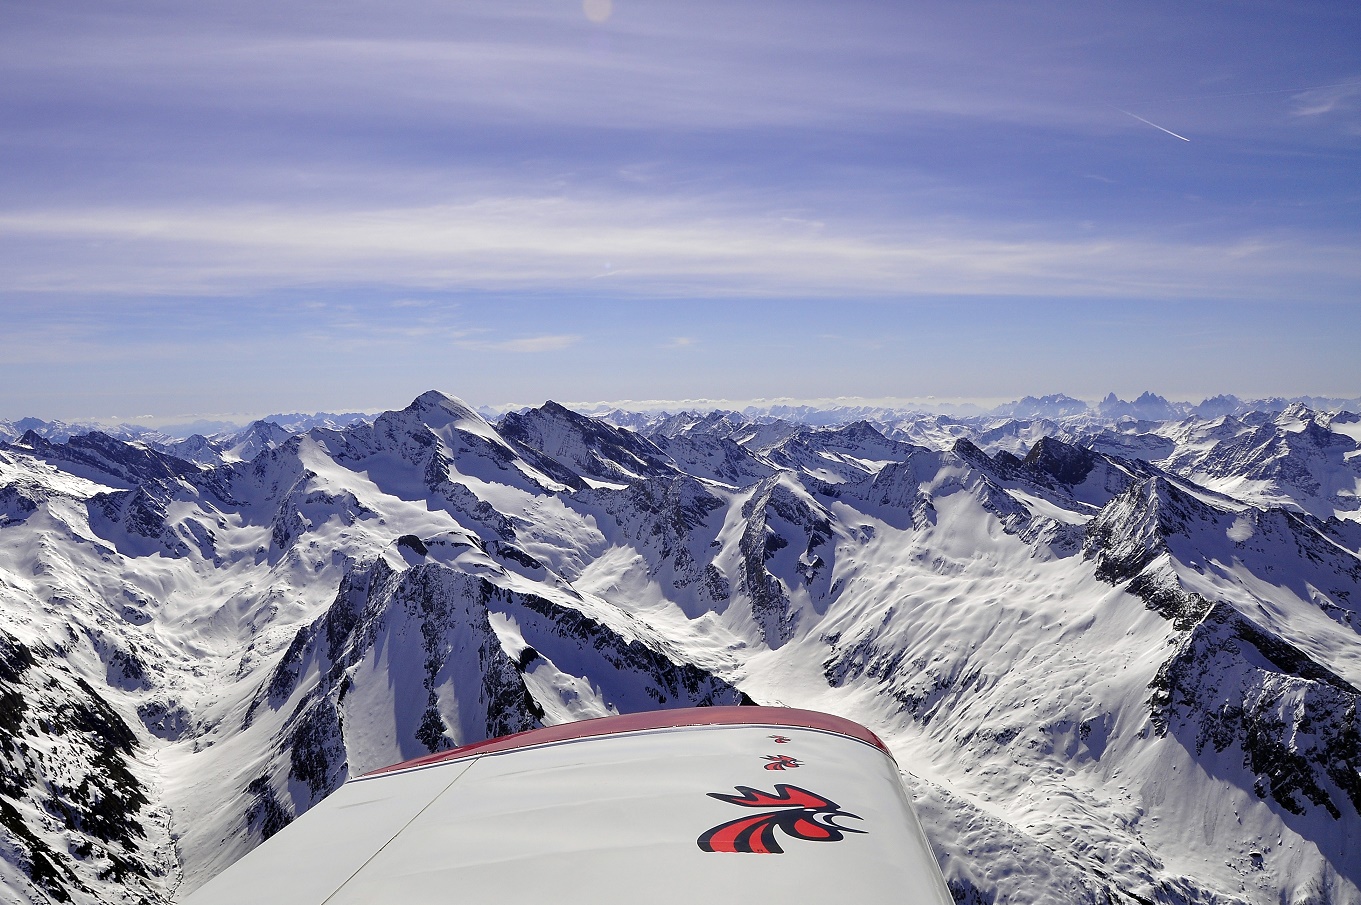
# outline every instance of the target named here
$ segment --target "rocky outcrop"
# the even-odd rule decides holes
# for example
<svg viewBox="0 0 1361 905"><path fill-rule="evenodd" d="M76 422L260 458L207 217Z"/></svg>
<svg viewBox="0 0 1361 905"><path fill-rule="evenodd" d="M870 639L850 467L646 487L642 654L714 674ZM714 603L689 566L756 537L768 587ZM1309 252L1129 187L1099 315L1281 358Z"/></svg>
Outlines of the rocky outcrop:
<svg viewBox="0 0 1361 905"><path fill-rule="evenodd" d="M576 498L584 503L600 506L615 522L623 536L639 549L648 551L649 574L656 576L669 571L672 584L681 589L701 580L702 574L711 564L694 551L708 552L718 526L709 525L710 517L727 504L692 476L658 476L635 482L623 490L605 489L580 492Z"/></svg>
<svg viewBox="0 0 1361 905"><path fill-rule="evenodd" d="M831 521L820 505L787 487L777 475L759 484L741 509L744 527L739 544L740 557L738 591L747 597L752 615L767 646L777 648L792 638L797 627L798 613L791 605L788 581L812 583L826 568L831 552L828 542L834 536ZM792 573L784 579L767 565L777 553L792 544L796 557Z"/></svg>
<svg viewBox="0 0 1361 905"><path fill-rule="evenodd" d="M25 897L34 902L99 903L101 890L110 880L119 884L130 902L151 903L164 900L165 873L156 849L162 843L148 825L150 794L136 760L139 744L135 732L94 687L69 671L51 650L30 647L0 631L0 836L4 841L4 857L25 873L30 885Z"/></svg>
<svg viewBox="0 0 1361 905"><path fill-rule="evenodd" d="M546 712L523 676L539 660L567 670L585 667L609 704L615 698L625 708L735 704L745 699L735 687L680 659L661 642L627 637L589 614L545 597L514 591L433 560L399 569L382 557L347 574L333 603L321 617L298 632L252 700L243 729L262 724L272 725L273 769L243 789L242 824L263 837L283 819L290 820L354 774L354 736L345 730L349 703L362 695L371 708L374 695L391 703L386 717L368 710L361 717L368 723L387 720L394 726L401 758L428 753L540 726ZM492 624L508 618L520 628L526 643L509 643ZM420 557L431 551L425 540L402 537L395 544ZM361 770L385 765L369 762Z"/></svg>
<svg viewBox="0 0 1361 905"><path fill-rule="evenodd" d="M573 412L550 400L539 408L505 415L497 425L499 433L509 441L554 460L575 474L603 481L629 483L645 477L676 474L676 470L668 461L665 453L648 440L632 432Z"/></svg>
<svg viewBox="0 0 1361 905"><path fill-rule="evenodd" d="M1157 558L1169 552L1168 538L1185 533L1197 522L1214 521L1215 514L1211 507L1164 478L1156 477L1135 484L1105 507L1087 526L1084 556L1095 563L1097 578L1117 584L1135 577Z"/></svg>
<svg viewBox="0 0 1361 905"><path fill-rule="evenodd" d="M1357 719L1360 690L1286 641L1259 628L1227 604L1217 603L1178 643L1173 656L1162 665L1152 686L1151 712L1156 732L1173 735L1196 754L1235 752L1258 797L1268 798L1293 815L1303 815L1318 807L1335 819L1355 819L1361 810L1361 720Z"/></svg>

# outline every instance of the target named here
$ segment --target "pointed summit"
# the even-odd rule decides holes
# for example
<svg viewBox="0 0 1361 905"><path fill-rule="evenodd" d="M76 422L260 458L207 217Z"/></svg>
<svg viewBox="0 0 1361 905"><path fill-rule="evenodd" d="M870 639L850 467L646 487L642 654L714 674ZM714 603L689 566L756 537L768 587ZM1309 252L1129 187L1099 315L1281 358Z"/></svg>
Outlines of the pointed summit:
<svg viewBox="0 0 1361 905"><path fill-rule="evenodd" d="M1051 436L1044 436L1034 445L1023 461L1026 466L1051 478L1062 484L1072 486L1083 482L1096 464L1098 456L1090 450L1064 443Z"/></svg>
<svg viewBox="0 0 1361 905"><path fill-rule="evenodd" d="M430 390L418 396L406 409L417 414L421 421L430 427L437 429L448 425L468 421L478 424L489 426L485 419L462 400L435 390Z"/></svg>

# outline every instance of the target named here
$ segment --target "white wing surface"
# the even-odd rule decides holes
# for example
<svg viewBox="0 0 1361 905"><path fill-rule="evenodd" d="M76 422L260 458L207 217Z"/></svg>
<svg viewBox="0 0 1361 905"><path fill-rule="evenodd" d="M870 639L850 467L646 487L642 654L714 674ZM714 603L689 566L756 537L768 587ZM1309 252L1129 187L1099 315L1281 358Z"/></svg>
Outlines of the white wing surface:
<svg viewBox="0 0 1361 905"><path fill-rule="evenodd" d="M826 715L778 708L733 707L637 714L551 727L435 755L354 779L188 898L184 905L344 905L464 903L741 903L745 905L838 902L950 905L950 896L898 778L897 766L876 737L858 725Z"/></svg>

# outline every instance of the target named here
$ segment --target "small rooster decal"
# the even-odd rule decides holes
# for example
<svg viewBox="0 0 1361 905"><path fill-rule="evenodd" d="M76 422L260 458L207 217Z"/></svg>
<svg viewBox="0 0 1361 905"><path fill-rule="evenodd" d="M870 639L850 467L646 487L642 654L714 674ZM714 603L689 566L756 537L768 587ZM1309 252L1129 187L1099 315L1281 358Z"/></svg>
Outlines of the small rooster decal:
<svg viewBox="0 0 1361 905"><path fill-rule="evenodd" d="M861 833L865 831L835 825L832 819L840 817L862 819L855 815L841 810L837 803L802 788L781 783L775 785L773 794L744 786L735 786L739 795L708 793L710 797L743 807L780 809L743 817L712 828L697 838L698 847L707 852L784 853L775 836L777 827L790 837L812 841L833 842L841 840L846 833Z"/></svg>
<svg viewBox="0 0 1361 905"><path fill-rule="evenodd" d="M786 769L797 768L803 765L804 763L788 755L765 755L764 759L770 762L764 765L765 770L776 771L782 771Z"/></svg>

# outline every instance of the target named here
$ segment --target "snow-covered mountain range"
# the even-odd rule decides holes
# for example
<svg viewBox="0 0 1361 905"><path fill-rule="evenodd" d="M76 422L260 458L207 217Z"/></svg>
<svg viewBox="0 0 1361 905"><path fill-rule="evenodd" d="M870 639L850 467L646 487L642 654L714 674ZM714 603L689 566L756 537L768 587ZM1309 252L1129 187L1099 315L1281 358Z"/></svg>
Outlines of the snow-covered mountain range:
<svg viewBox="0 0 1361 905"><path fill-rule="evenodd" d="M0 420L0 442L12 442L30 432L47 441L61 442L92 433L100 433L118 440L134 443L203 465L212 465L251 459L264 448L274 446L291 435L320 427L337 429L363 422L371 422L375 416L362 413L270 414L243 427L229 422L203 422L157 429L122 423L109 425L89 422L69 422L28 417L14 421Z"/></svg>
<svg viewBox="0 0 1361 905"><path fill-rule="evenodd" d="M1095 409L1062 396L1022 401L1000 414L967 418L896 412L830 425L728 412L585 416L552 402L491 421L457 400L433 391L376 419L306 425L259 422L242 434L179 442L26 429L0 447L0 902L165 902L190 891L355 774L409 757L529 727L630 710L750 701L822 709L866 723L894 748L957 900L972 903L1361 903L1361 416L1297 403L1254 409L1223 397L1200 413L1148 398Z"/></svg>

